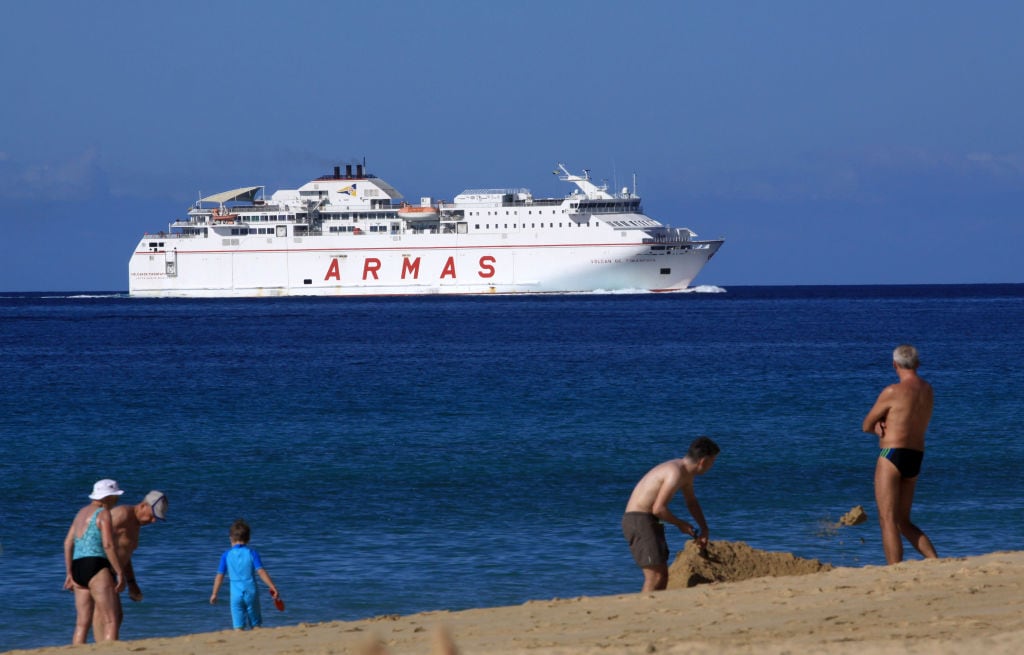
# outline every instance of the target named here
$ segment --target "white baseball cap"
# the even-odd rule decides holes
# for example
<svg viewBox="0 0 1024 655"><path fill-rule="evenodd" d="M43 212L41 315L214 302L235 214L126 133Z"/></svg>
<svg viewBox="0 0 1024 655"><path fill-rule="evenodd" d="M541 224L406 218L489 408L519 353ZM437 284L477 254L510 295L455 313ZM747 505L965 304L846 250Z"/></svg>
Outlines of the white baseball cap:
<svg viewBox="0 0 1024 655"><path fill-rule="evenodd" d="M144 501L151 506L154 516L160 520L165 520L168 503L166 495L162 492L157 490L152 490L145 496Z"/></svg>

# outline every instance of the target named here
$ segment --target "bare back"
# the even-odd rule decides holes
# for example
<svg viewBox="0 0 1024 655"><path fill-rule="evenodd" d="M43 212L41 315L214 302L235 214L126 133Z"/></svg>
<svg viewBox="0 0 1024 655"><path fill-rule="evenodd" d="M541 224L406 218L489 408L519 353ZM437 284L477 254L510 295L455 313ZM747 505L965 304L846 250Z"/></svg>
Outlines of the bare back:
<svg viewBox="0 0 1024 655"><path fill-rule="evenodd" d="M646 473L636 485L627 503L626 512L634 512L656 513L655 509L659 502L662 506L666 505L673 495L684 488L692 489L693 481L693 475L683 466L683 459L676 459L659 464Z"/></svg>
<svg viewBox="0 0 1024 655"><path fill-rule="evenodd" d="M88 527L89 522L98 509L103 506L96 504L90 504L80 509L73 520L71 526L70 531L74 539L81 539ZM97 518L98 525L104 520L102 512Z"/></svg>
<svg viewBox="0 0 1024 655"><path fill-rule="evenodd" d="M924 451L925 443L925 435L932 413L934 402L933 389L929 383L917 375L916 371L905 369L896 369L901 381L885 388L864 420L863 431L872 432L879 436L879 448L908 448Z"/></svg>

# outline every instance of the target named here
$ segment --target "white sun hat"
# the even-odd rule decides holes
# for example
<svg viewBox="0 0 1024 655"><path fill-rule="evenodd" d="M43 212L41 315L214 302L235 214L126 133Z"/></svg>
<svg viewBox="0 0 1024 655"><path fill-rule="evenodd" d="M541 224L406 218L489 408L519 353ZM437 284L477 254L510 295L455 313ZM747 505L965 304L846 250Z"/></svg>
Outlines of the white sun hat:
<svg viewBox="0 0 1024 655"><path fill-rule="evenodd" d="M92 493L88 497L93 500L101 500L110 496L120 496L125 492L119 488L117 481L110 479L103 479L95 482Z"/></svg>

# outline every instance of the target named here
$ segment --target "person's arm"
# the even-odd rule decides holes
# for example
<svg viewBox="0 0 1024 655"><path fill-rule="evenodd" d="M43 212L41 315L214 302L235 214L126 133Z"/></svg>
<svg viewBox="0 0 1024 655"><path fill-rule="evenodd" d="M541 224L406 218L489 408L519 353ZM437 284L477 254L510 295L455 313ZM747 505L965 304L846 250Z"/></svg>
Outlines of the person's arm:
<svg viewBox="0 0 1024 655"><path fill-rule="evenodd" d="M105 512L101 512L97 519L99 525L104 552L113 567L117 577L115 592L119 593L124 590L126 583L126 578L116 549L114 543L112 525L109 511Z"/></svg>
<svg viewBox="0 0 1024 655"><path fill-rule="evenodd" d="M709 541L709 531L704 514L695 494L692 484L687 484L682 489L687 506L691 515L697 522L700 529L699 535L694 534L701 549L706 549Z"/></svg>
<svg viewBox="0 0 1024 655"><path fill-rule="evenodd" d="M862 423L862 431L866 433L873 433L880 437L884 437L885 421L891 406L891 400L894 393L891 386L883 390L879 395L874 405L868 413Z"/></svg>
<svg viewBox="0 0 1024 655"><path fill-rule="evenodd" d="M130 557L121 564L125 573L127 587L131 600L137 602L143 600L143 594L136 580L131 558Z"/></svg>
<svg viewBox="0 0 1024 655"><path fill-rule="evenodd" d="M269 588L270 589L271 597L276 599L278 595L278 591L271 578L264 568L260 568L256 570L260 577Z"/></svg>
<svg viewBox="0 0 1024 655"><path fill-rule="evenodd" d="M272 598L277 598L277 589L269 575L264 568L260 557L257 551L253 549L250 549L250 553L252 558L254 568L259 576L270 589Z"/></svg>
<svg viewBox="0 0 1024 655"><path fill-rule="evenodd" d="M680 485L681 473L673 468L670 472L666 473L652 507L652 513L662 521L674 525L685 534L694 535L694 529L692 525L674 515L669 507L669 503Z"/></svg>
<svg viewBox="0 0 1024 655"><path fill-rule="evenodd" d="M215 604L217 599L218 593L224 578L224 573L217 573L214 580L213 589L209 600L210 604Z"/></svg>
<svg viewBox="0 0 1024 655"><path fill-rule="evenodd" d="M73 590L74 584L71 572L74 546L74 523L73 521L64 541L64 554L66 570L66 577L63 588L67 590Z"/></svg>

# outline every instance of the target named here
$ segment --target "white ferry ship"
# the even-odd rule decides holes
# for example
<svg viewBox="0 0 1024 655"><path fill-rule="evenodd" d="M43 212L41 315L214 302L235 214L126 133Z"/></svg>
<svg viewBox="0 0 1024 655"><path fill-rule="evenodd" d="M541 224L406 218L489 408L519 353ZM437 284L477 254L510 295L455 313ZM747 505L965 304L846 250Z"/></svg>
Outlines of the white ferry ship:
<svg viewBox="0 0 1024 655"><path fill-rule="evenodd" d="M697 241L692 230L666 226L642 213L640 198L626 187L614 194L591 181L589 171L577 176L558 164L560 179L578 187L564 198L535 199L528 189L468 189L449 202L422 198L418 205L406 204L393 186L364 170L365 164L350 164L293 190L278 190L267 199L261 186L243 187L201 198L188 211L188 217L170 223L168 231L143 235L129 262L129 292L138 297L215 297L551 293L628 290L643 291L684 290L723 243L722 239Z"/></svg>

